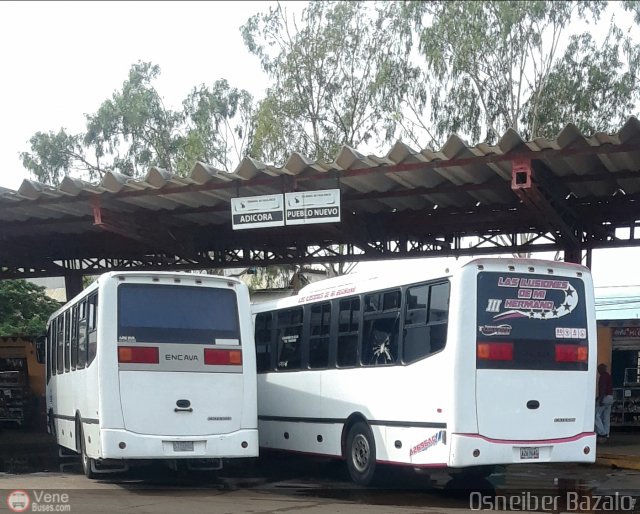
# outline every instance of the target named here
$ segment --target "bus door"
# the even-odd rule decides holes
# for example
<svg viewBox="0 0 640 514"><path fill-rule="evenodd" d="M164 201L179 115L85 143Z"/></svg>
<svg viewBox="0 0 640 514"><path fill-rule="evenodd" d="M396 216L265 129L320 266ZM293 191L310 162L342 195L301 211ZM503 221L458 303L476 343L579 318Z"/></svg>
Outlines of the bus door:
<svg viewBox="0 0 640 514"><path fill-rule="evenodd" d="M585 405L593 399L594 391L588 375L589 346L588 337L595 338L596 334L589 334L584 283L580 278L543 275L492 272L479 272L477 279L476 376L477 421L479 434L488 438L518 440L539 440L572 436L584 431Z"/></svg>
<svg viewBox="0 0 640 514"><path fill-rule="evenodd" d="M243 360L236 295L233 289L198 286L127 283L118 286L118 317L117 326L120 397L125 429L139 434L158 435L201 435L233 432L241 428L244 386L243 377Z"/></svg>

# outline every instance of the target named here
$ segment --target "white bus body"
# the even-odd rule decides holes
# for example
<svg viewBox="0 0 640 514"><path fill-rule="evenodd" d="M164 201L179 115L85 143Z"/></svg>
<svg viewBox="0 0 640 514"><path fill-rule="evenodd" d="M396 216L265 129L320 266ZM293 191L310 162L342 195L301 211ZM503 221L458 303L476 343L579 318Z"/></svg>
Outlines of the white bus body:
<svg viewBox="0 0 640 514"><path fill-rule="evenodd" d="M51 316L48 325L46 358L47 374L46 397L50 431L55 434L58 444L81 454L86 476L114 469L121 470L131 462L150 459L165 459L174 465L179 462L198 469L220 469L223 458L257 457L258 450L255 357L248 288L237 279L197 274L161 272L111 272L104 275Z"/></svg>
<svg viewBox="0 0 640 514"><path fill-rule="evenodd" d="M587 267L559 262L518 259L477 259L447 274L404 274L398 262L398 272L363 278L348 275L311 284L292 297L253 305L258 371L258 411L260 447L344 458L354 481L364 484L371 482L376 462L417 467L463 468L458 471L479 472L497 464L544 462L595 462L594 391L596 364L596 326L592 277Z"/></svg>

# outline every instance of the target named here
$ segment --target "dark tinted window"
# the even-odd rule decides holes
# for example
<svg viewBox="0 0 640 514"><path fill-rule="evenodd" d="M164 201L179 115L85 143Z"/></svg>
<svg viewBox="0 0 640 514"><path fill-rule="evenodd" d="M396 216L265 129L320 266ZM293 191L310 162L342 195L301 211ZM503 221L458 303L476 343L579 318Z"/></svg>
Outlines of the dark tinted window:
<svg viewBox="0 0 640 514"><path fill-rule="evenodd" d="M255 333L256 355L256 364L258 372L262 372L267 371L272 368L272 364L271 360L273 339L272 328L272 321L273 317L271 312L267 312L257 314L255 320Z"/></svg>
<svg viewBox="0 0 640 514"><path fill-rule="evenodd" d="M77 368L81 369L85 367L87 356L87 302L85 298L79 305L78 334L78 345Z"/></svg>
<svg viewBox="0 0 640 514"><path fill-rule="evenodd" d="M79 308L77 304L72 308L71 319L72 317L71 324L71 369L74 370L77 368L78 358L78 322Z"/></svg>
<svg viewBox="0 0 640 514"><path fill-rule="evenodd" d="M357 363L358 338L360 323L360 298L344 299L339 302L338 319L337 353L336 358L337 366L344 367L355 366Z"/></svg>
<svg viewBox="0 0 640 514"><path fill-rule="evenodd" d="M47 383L51 376L55 374L55 351L56 347L55 340L57 334L56 333L55 319L51 321L51 322L48 328L47 343L46 351L47 369Z"/></svg>
<svg viewBox="0 0 640 514"><path fill-rule="evenodd" d="M72 324L71 315L71 311L69 308L64 314L64 323L65 327L64 332L64 370L69 372L70 368L70 358L71 340Z"/></svg>
<svg viewBox="0 0 640 514"><path fill-rule="evenodd" d="M57 326L56 349L56 366L57 374L60 374L64 372L64 317L62 313L57 317L56 328Z"/></svg>
<svg viewBox="0 0 640 514"><path fill-rule="evenodd" d="M437 284L425 284L409 287L406 292L406 301L403 344L403 360L407 363L413 362L444 349L446 342L450 287L448 282Z"/></svg>
<svg viewBox="0 0 640 514"><path fill-rule="evenodd" d="M239 329L236 296L234 290L213 288L182 286L142 284L123 284L118 287L118 340L161 343L194 343L213 344L216 339L239 339Z"/></svg>
<svg viewBox="0 0 640 514"><path fill-rule="evenodd" d="M96 355L97 349L97 337L98 315L98 296L96 292L88 297L87 304L87 323L88 327L87 334L87 360L86 365L89 366L93 361Z"/></svg>
<svg viewBox="0 0 640 514"><path fill-rule="evenodd" d="M310 309L309 358L309 368L327 368L329 360L329 351L331 311L331 304L328 302L322 304L312 305Z"/></svg>
<svg viewBox="0 0 640 514"><path fill-rule="evenodd" d="M293 370L300 369L301 365L301 346L303 319L303 307L297 307L295 308L282 310L277 312L276 316L277 322L277 342L278 348L277 369L282 370Z"/></svg>
<svg viewBox="0 0 640 514"><path fill-rule="evenodd" d="M394 364L398 358L398 352L400 305L400 289L385 292L366 295L364 302L366 307L364 315L361 357L362 365L385 365Z"/></svg>

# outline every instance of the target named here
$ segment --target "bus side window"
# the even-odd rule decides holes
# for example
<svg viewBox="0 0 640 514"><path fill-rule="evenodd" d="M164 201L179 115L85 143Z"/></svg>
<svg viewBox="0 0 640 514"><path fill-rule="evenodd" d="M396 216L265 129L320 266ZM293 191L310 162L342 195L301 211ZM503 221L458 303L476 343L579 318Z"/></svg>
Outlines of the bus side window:
<svg viewBox="0 0 640 514"><path fill-rule="evenodd" d="M357 357L358 339L360 320L360 298L344 299L339 302L338 315L337 359L337 366L342 367L357 366Z"/></svg>
<svg viewBox="0 0 640 514"><path fill-rule="evenodd" d="M294 308L282 310L277 313L277 336L278 348L277 369L282 370L296 370L301 368L301 350L303 319L303 307L296 307Z"/></svg>
<svg viewBox="0 0 640 514"><path fill-rule="evenodd" d="M71 339L71 309L67 309L67 310L64 314L65 321L64 340L64 371L67 372L70 370L70 361Z"/></svg>
<svg viewBox="0 0 640 514"><path fill-rule="evenodd" d="M77 362L77 368L82 369L85 367L87 354L87 300L83 299L79 304L78 323L78 339Z"/></svg>
<svg viewBox="0 0 640 514"><path fill-rule="evenodd" d="M45 351L46 358L46 382L48 383L52 375L51 358L52 353L51 352L51 347L53 339L53 333L55 332L54 323L53 319L48 326L47 335L46 353Z"/></svg>
<svg viewBox="0 0 640 514"><path fill-rule="evenodd" d="M329 356L331 305L328 301L327 303L312 305L310 311L309 357L309 368L328 368Z"/></svg>
<svg viewBox="0 0 640 514"><path fill-rule="evenodd" d="M57 374L62 374L64 371L64 314L60 314L57 319L57 339L56 358L56 362Z"/></svg>
<svg viewBox="0 0 640 514"><path fill-rule="evenodd" d="M257 372L264 372L272 369L271 357L272 353L272 312L264 312L256 315L255 328L256 360Z"/></svg>
<svg viewBox="0 0 640 514"><path fill-rule="evenodd" d="M398 357L398 352L400 304L400 290L383 292L365 296L365 305L371 305L370 296L381 296L383 309L381 312L365 312L364 317L361 361L363 365L386 365L395 363Z"/></svg>
<svg viewBox="0 0 640 514"><path fill-rule="evenodd" d="M449 282L432 285L421 285L413 287L407 289L406 296L405 325L403 341L403 362L408 363L413 362L443 349L446 343L449 295Z"/></svg>
<svg viewBox="0 0 640 514"><path fill-rule="evenodd" d="M97 312L98 304L98 299L97 292L88 297L88 325L87 338L88 342L87 347L87 358L86 365L90 366L96 356L97 346L97 330L98 316Z"/></svg>
<svg viewBox="0 0 640 514"><path fill-rule="evenodd" d="M428 322L431 328L431 346L432 352L440 351L445 347L448 322L450 287L448 282L431 286L429 310L429 318Z"/></svg>
<svg viewBox="0 0 640 514"><path fill-rule="evenodd" d="M79 314L78 309L78 305L74 305L72 309L71 337L71 370L75 370L77 368L78 356L78 316Z"/></svg>

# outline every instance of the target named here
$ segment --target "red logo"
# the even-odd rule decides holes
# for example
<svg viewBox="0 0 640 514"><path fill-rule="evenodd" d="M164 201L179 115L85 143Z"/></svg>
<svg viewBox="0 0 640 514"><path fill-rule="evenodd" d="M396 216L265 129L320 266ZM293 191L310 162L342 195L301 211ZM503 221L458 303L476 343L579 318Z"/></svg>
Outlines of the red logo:
<svg viewBox="0 0 640 514"><path fill-rule="evenodd" d="M30 505L31 501L28 493L22 490L13 490L7 497L7 504L10 510L14 512L21 513L27 511Z"/></svg>

